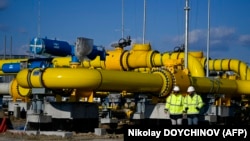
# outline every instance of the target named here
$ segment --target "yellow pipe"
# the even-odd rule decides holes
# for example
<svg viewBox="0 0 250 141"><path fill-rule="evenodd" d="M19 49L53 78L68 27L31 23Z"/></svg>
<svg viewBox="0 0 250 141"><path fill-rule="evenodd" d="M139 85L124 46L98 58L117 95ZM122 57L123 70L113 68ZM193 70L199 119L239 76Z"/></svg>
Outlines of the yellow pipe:
<svg viewBox="0 0 250 141"><path fill-rule="evenodd" d="M204 77L205 75L204 69L200 61L199 61L194 57L192 55L188 54L188 68L190 72L190 75L196 77ZM182 52L178 53L171 53L173 54L165 53L163 54L162 57L163 60L161 62L165 63L165 60L172 59L184 59L184 53ZM161 58L159 56L155 56L159 59ZM157 60L156 58L153 60ZM163 65L162 63L161 66Z"/></svg>
<svg viewBox="0 0 250 141"><path fill-rule="evenodd" d="M19 85L25 88L41 88L43 87L52 89L65 88L74 88L83 90L88 91L101 91L118 92L127 91L125 92L140 93L155 94L162 97L167 95L171 91L173 84L177 83L181 88L181 89L185 91L187 87L188 82L196 88L197 93L204 94L223 94L231 96L250 94L250 89L247 88L250 84L250 81L234 80L214 78L200 77L191 77L188 79L180 79L184 76L181 74L174 74L177 80L171 79L171 77L159 72L151 73L128 72L120 71L102 70L92 69L76 68L72 69L68 68L48 68L43 70L38 68L31 70L26 69L19 72L16 78ZM164 94L158 95L164 91ZM179 77L176 75L180 75Z"/></svg>
<svg viewBox="0 0 250 141"><path fill-rule="evenodd" d="M146 68L159 67L164 66L165 63L170 59L184 59L184 54L183 52L165 53L161 54L157 51L152 50L150 44L133 44L131 51L123 50L123 48L116 48L112 50L107 51L107 55L105 61L100 60L100 57L97 57L93 60L85 60L83 61L81 66L84 68L100 68L108 70L121 70L125 71L133 69L142 68ZM188 55L188 68L190 72L191 75L195 77L201 77L205 76L204 68L201 63L196 57L200 58L204 55L200 52L190 52ZM53 63L55 67L62 67L69 66L70 64L70 57L62 58L58 57L58 58L53 59L52 63Z"/></svg>
<svg viewBox="0 0 250 141"><path fill-rule="evenodd" d="M189 53L189 54L198 59L202 59L203 57L203 52L201 51L195 51L197 52L192 51L187 53Z"/></svg>
<svg viewBox="0 0 250 141"><path fill-rule="evenodd" d="M249 94L250 93L249 90L250 92L249 88L250 84L250 81L246 80L236 80L237 86L237 93L242 94Z"/></svg>
<svg viewBox="0 0 250 141"><path fill-rule="evenodd" d="M111 70L126 70L140 68L148 68L164 66L164 64L167 60L172 59L184 59L184 53L165 53L161 55L161 54L156 51L150 50L150 45L146 44L140 45L142 44L135 44L133 49L129 52L123 51L125 52L117 52L116 50L112 52L108 52L109 56L107 56L107 58L105 62L106 68L104 69ZM196 58L189 54L188 55L189 58L188 63L188 67L192 76L198 77L205 76L204 68L203 67L200 61L196 59ZM199 58L202 55L198 54ZM113 58L109 58L112 57L113 55ZM190 53L193 54L195 53Z"/></svg>
<svg viewBox="0 0 250 141"><path fill-rule="evenodd" d="M223 94L231 96L244 95L249 95L250 93L249 84L250 86L250 81L244 80L233 80L216 78L198 77L191 77L191 84L195 86L197 92L202 93L204 93L209 94L207 93L214 94Z"/></svg>
<svg viewBox="0 0 250 141"><path fill-rule="evenodd" d="M106 64L105 65L105 61L101 60L100 57L101 56L97 56L94 60L89 60L87 59L82 62L82 67L87 68L99 68L104 69Z"/></svg>
<svg viewBox="0 0 250 141"><path fill-rule="evenodd" d="M250 80L250 70L246 63L243 62L235 59L223 59L219 60L215 59L216 60L209 60L209 70L220 71L233 71L239 74L239 75L242 81L243 80ZM204 67L206 64L206 59L202 59L201 62L202 66Z"/></svg>
<svg viewBox="0 0 250 141"><path fill-rule="evenodd" d="M212 94L238 94L236 93L240 94L238 90L237 83L237 81L235 80L221 79L217 78L199 77L191 77L191 85L195 86L197 92L201 93ZM250 90L249 93L250 95Z"/></svg>
<svg viewBox="0 0 250 141"><path fill-rule="evenodd" d="M11 84L10 86L11 90L10 94L12 97L14 102L15 101L18 99L22 99L21 100L26 102L29 101L29 98L28 98L31 94L31 88L24 88L22 87L18 84L16 79L13 79L10 84Z"/></svg>
<svg viewBox="0 0 250 141"><path fill-rule="evenodd" d="M71 57L69 56L65 57L57 57L53 58L52 63L54 68L55 67L70 67Z"/></svg>
<svg viewBox="0 0 250 141"><path fill-rule="evenodd" d="M124 48L115 48L115 50L111 50L107 51L107 54L105 62L105 69L112 70L123 70L127 69L127 66L125 66L121 65L123 60L122 58L124 57L127 58L128 52L128 51L122 49Z"/></svg>
<svg viewBox="0 0 250 141"><path fill-rule="evenodd" d="M172 59L184 59L184 53L165 53L161 55L161 54L156 51L152 50L150 44L134 44L132 50L128 52L122 50L122 49L118 50L110 51L106 54L109 54L105 62L106 68L104 69L111 70L127 70L139 68L146 68L159 67L164 66L164 64L167 60ZM193 52L192 52L188 54L189 59L188 62L188 67L192 76L200 77L201 76L205 76L204 68L202 66L200 61L196 59L193 55L197 57L202 57L203 55L204 54Z"/></svg>
<svg viewBox="0 0 250 141"><path fill-rule="evenodd" d="M41 88L43 87L52 89L65 88L74 88L79 89L77 88L83 89L86 91L96 90L101 91L116 91L120 92L124 90L128 92L142 92L157 93L161 92L163 86L162 85L165 78L164 78L156 73L150 74L141 73L137 72L129 72L106 70L91 69L77 68L72 69L70 68L49 68L45 69L35 68L37 69L30 70L26 69L22 70L17 74L16 78L19 85L25 88Z"/></svg>
<svg viewBox="0 0 250 141"><path fill-rule="evenodd" d="M148 68L152 68L153 66L152 58L154 54L155 53L156 53L155 51L151 50L151 48L150 44L134 44L132 47L132 48L129 53L128 60L127 58L127 63L130 69L131 68L142 68L144 67Z"/></svg>

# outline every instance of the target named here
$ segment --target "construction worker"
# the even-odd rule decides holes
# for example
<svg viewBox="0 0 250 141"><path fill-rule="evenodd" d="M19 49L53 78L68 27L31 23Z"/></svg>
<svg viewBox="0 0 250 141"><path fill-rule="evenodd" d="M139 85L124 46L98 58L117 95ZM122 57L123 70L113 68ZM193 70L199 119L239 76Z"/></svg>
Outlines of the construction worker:
<svg viewBox="0 0 250 141"><path fill-rule="evenodd" d="M182 125L183 115L183 102L184 98L182 94L180 94L180 90L179 86L174 86L172 93L166 98L166 102L165 109L164 108L165 113L169 112L169 116L171 120L172 125Z"/></svg>
<svg viewBox="0 0 250 141"><path fill-rule="evenodd" d="M187 115L188 125L198 125L198 121L199 115L200 110L204 104L202 99L200 95L197 94L194 87L193 86L189 86L187 90L187 94L184 99L184 111Z"/></svg>

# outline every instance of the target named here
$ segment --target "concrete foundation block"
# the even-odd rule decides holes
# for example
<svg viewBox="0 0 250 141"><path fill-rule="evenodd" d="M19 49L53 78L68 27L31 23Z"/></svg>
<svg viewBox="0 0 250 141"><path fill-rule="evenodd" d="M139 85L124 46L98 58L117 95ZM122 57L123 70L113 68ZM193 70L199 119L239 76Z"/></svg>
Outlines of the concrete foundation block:
<svg viewBox="0 0 250 141"><path fill-rule="evenodd" d="M95 128L95 135L99 135L99 136L107 134L106 129L100 128Z"/></svg>

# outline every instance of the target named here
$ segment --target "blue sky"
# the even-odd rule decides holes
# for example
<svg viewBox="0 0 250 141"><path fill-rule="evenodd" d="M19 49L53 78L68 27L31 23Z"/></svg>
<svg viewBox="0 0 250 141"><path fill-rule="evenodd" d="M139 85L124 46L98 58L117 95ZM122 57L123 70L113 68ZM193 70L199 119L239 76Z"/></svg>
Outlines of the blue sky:
<svg viewBox="0 0 250 141"><path fill-rule="evenodd" d="M122 36L122 22L124 26L124 37L131 36L133 43L142 43L143 33L143 20L144 0L0 0L0 52L4 55L4 40L6 36L7 53L10 53L11 39L12 37L12 54L27 54L29 41L33 38L39 36L43 38L62 40L74 44L78 37L84 37L93 39L95 45L99 45L103 46L108 50L112 49L111 44L117 42ZM213 59L237 59L250 64L250 15L250 0L244 0L238 1L234 0L210 0L210 57ZM161 52L173 51L175 47L184 43L185 23L185 0L146 0L146 19L145 42L152 44L152 49ZM189 51L203 51L206 56L208 25L208 0L189 0ZM126 50L131 49L128 46Z"/></svg>

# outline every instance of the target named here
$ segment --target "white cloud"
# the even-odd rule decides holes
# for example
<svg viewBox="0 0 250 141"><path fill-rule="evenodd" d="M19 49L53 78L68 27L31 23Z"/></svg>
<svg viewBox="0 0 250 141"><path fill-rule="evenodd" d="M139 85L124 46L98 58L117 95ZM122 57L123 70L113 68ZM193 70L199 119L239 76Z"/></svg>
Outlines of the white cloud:
<svg viewBox="0 0 250 141"><path fill-rule="evenodd" d="M239 41L241 45L246 46L250 46L250 35L242 35L239 37Z"/></svg>
<svg viewBox="0 0 250 141"><path fill-rule="evenodd" d="M234 28L222 27L217 27L215 28L211 28L210 33L212 38L218 38L216 39L228 37L234 34L235 34L235 29Z"/></svg>
<svg viewBox="0 0 250 141"><path fill-rule="evenodd" d="M206 31L198 29L196 30L194 30L189 33L189 42L190 44L198 42L201 40L204 40L206 37L206 33L205 35Z"/></svg>
<svg viewBox="0 0 250 141"><path fill-rule="evenodd" d="M223 47L223 48L230 45L230 44L234 44L237 42L236 33L234 28L226 27L216 27L210 29L210 46L218 49ZM207 40L208 30L206 29L196 29L189 32L189 43L191 47L199 49L207 44ZM172 38L172 42L175 42L179 40L179 39L183 39L183 43L184 41L184 35L180 36L182 37L176 37Z"/></svg>

